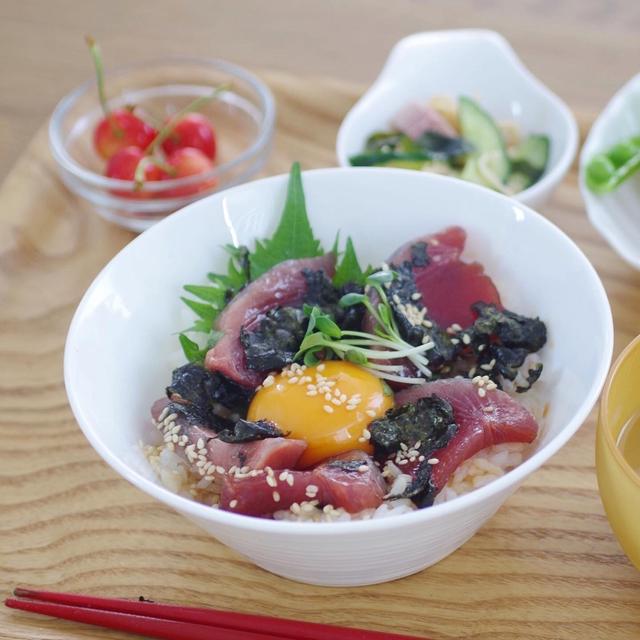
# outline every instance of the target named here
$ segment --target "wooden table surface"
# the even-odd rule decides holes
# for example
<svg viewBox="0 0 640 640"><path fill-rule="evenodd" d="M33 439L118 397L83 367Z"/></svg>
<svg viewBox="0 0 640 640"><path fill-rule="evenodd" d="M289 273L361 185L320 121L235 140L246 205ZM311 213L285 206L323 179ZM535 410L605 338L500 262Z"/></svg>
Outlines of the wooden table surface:
<svg viewBox="0 0 640 640"><path fill-rule="evenodd" d="M432 638L517 639L640 638L640 575L625 558L612 534L598 498L593 461L594 422L593 415L571 442L528 481L465 547L426 572L392 583L344 591L296 584L259 570L178 516L127 484L102 462L85 441L68 408L62 380L62 353L68 322L84 289L106 261L133 237L91 215L61 187L48 154L43 129L22 154L19 150L61 93L83 78L88 69L70 40L91 29L115 50L114 60L122 62L173 31L151 28L169 13L158 0L156 17L143 2L132 9L131 24L142 24L139 40L123 33L126 14L115 14L116 1L104 9L119 29L99 33L96 7L88 3L0 4L0 60L14 64L10 74L0 73L0 172L19 160L0 189L0 504L0 594L18 584L123 596L145 595L157 599L409 633ZM333 144L338 124L362 88L352 81L371 79L392 41L413 29L476 24L501 29L510 37L531 68L570 102L584 131L609 94L636 70L628 57L638 45L632 30L640 15L630 4L607 2L607 13L594 2L524 2L522 16L507 2L474 3L451 2L431 17L432 4L409 2L367 4L362 29L347 33L365 4L343 5L335 41L346 46L351 39L372 48L370 60L359 47L348 68L340 63L344 55L318 35L316 51L305 46L304 33L319 33L332 22L316 5L305 5L309 15L291 16L291 4L276 2L273 17L286 21L258 32L258 21L247 2L238 30L245 44L232 43L228 33L217 53L247 63L255 61L257 46L280 46L260 52L260 63L341 76L350 83L302 74L263 73L277 96L279 112L276 146L267 172L283 172L293 159L302 159L307 168L334 164ZM616 327L616 354L640 329L640 275L617 257L587 223L573 171L543 212L572 236L595 264L611 299ZM0 639L126 638L130 636L0 610ZM216 11L201 4L185 3L169 49L208 54L203 16L209 16L214 33ZM226 20L234 13L228 3L219 3ZM19 97L34 98L34 104L23 109Z"/></svg>

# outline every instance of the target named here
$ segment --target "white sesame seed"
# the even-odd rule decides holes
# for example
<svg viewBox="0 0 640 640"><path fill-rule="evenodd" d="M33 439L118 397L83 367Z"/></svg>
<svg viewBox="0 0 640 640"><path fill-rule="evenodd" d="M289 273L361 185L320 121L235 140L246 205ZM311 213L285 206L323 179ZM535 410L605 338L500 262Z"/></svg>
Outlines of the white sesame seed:
<svg viewBox="0 0 640 640"><path fill-rule="evenodd" d="M376 412L374 410L368 409L367 411L366 409L366 413L369 417L373 417L372 418L376 416Z"/></svg>
<svg viewBox="0 0 640 640"><path fill-rule="evenodd" d="M338 406L342 405L342 401L339 398L335 397L331 399L332 404Z"/></svg>
<svg viewBox="0 0 640 640"><path fill-rule="evenodd" d="M197 447L199 450L204 449L205 445L204 440L201 438L200 437L197 441Z"/></svg>
<svg viewBox="0 0 640 640"><path fill-rule="evenodd" d="M288 485L292 487L294 485L295 477L293 474L289 473L287 476L286 481Z"/></svg>
<svg viewBox="0 0 640 640"><path fill-rule="evenodd" d="M273 488L277 487L277 482L276 478L272 475L267 474L266 478L266 482L269 486Z"/></svg>
<svg viewBox="0 0 640 640"><path fill-rule="evenodd" d="M456 338L452 338L451 341L451 343L455 345L459 344L460 340Z"/></svg>
<svg viewBox="0 0 640 640"><path fill-rule="evenodd" d="M333 413L334 411L333 407L329 406L331 405L323 405L323 410L327 413Z"/></svg>
<svg viewBox="0 0 640 640"><path fill-rule="evenodd" d="M265 389L273 385L275 381L275 379L273 375L268 375L263 382L262 385Z"/></svg>
<svg viewBox="0 0 640 640"><path fill-rule="evenodd" d="M278 477L278 480L282 481L286 481L287 475L288 477L288 472L287 470L283 470Z"/></svg>
<svg viewBox="0 0 640 640"><path fill-rule="evenodd" d="M466 345L468 345L471 343L471 339L469 335L467 334L463 334L462 338L462 342Z"/></svg>
<svg viewBox="0 0 640 640"><path fill-rule="evenodd" d="M289 384L294 384L298 383L299 379L297 376L292 376L288 381Z"/></svg>
<svg viewBox="0 0 640 640"><path fill-rule="evenodd" d="M486 395L486 391L484 388L480 387L479 389L478 387L478 395L481 397L485 397Z"/></svg>
<svg viewBox="0 0 640 640"><path fill-rule="evenodd" d="M412 294L411 297L412 300L418 300L423 296L418 292L416 292Z"/></svg>
<svg viewBox="0 0 640 640"><path fill-rule="evenodd" d="M320 372L325 370L325 364L320 364L316 367L317 371L321 371Z"/></svg>
<svg viewBox="0 0 640 640"><path fill-rule="evenodd" d="M273 491L272 496L274 502L280 502L280 495L278 491Z"/></svg>
<svg viewBox="0 0 640 640"><path fill-rule="evenodd" d="M369 469L368 465L364 464L363 464L358 467L358 472L360 473L364 473L368 471Z"/></svg>
<svg viewBox="0 0 640 640"><path fill-rule="evenodd" d="M276 384L276 390L280 392L284 391L284 385L280 384Z"/></svg>
<svg viewBox="0 0 640 640"><path fill-rule="evenodd" d="M424 455L420 455L418 458L419 463L420 462L423 462L425 460L425 456Z"/></svg>
<svg viewBox="0 0 640 640"><path fill-rule="evenodd" d="M310 498L314 498L317 494L320 488L316 485L310 484L306 487L305 491L305 495Z"/></svg>
<svg viewBox="0 0 640 640"><path fill-rule="evenodd" d="M435 465L439 463L439 459L434 457L427 460L428 464L433 465Z"/></svg>
<svg viewBox="0 0 640 640"><path fill-rule="evenodd" d="M236 508L237 504L238 506L238 500L236 499L234 499L229 502L229 507L232 509Z"/></svg>

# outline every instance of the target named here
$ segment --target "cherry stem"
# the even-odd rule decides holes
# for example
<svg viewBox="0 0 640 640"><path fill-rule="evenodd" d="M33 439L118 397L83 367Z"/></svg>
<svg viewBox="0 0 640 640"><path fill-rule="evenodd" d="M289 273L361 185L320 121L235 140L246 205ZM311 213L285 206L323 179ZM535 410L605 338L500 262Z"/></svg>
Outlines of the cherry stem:
<svg viewBox="0 0 640 640"><path fill-rule="evenodd" d="M197 111L203 106L223 93L229 90L231 83L225 83L215 88L212 93L206 96L201 96L197 98L175 114L170 119L160 131L148 147L147 152L148 155L153 155L160 146L172 133L175 126L182 117L188 113Z"/></svg>
<svg viewBox="0 0 640 640"><path fill-rule="evenodd" d="M175 168L167 164L156 158L153 158L149 156L145 156L139 161L134 174L134 190L138 191L143 187L146 168L149 166L155 165L170 175L175 175Z"/></svg>
<svg viewBox="0 0 640 640"><path fill-rule="evenodd" d="M110 113L108 108L104 85L104 72L101 53L98 44L92 36L87 35L85 38L87 44L95 67L98 92L99 100L104 114L108 117Z"/></svg>

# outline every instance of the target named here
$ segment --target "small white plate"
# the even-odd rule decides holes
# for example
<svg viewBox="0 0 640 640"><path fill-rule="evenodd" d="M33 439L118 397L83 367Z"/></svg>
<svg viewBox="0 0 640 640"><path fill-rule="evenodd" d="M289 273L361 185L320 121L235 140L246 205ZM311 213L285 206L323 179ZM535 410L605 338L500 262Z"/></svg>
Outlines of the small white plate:
<svg viewBox="0 0 640 640"><path fill-rule="evenodd" d="M595 122L590 131L580 155L580 189L585 202L589 219L593 225L619 255L635 268L640 270L640 174L631 177L611 193L600 195L592 193L586 186L584 179L584 170L586 165L593 156L608 149L615 144L635 135L640 135L640 73L619 90L610 101Z"/></svg>
<svg viewBox="0 0 640 640"><path fill-rule="evenodd" d="M369 135L375 131L387 128L391 119L406 103L415 100L427 100L434 95L467 96L475 98L498 120L515 121L524 132L547 134L551 141L549 164L542 178L529 188L513 196L519 201L534 207L546 201L568 170L576 154L578 138L577 124L569 108L525 67L507 41L498 33L486 30L454 30L418 33L405 38L395 45L376 81L348 113L339 130L336 150L340 166L349 166L349 157L361 152Z"/></svg>

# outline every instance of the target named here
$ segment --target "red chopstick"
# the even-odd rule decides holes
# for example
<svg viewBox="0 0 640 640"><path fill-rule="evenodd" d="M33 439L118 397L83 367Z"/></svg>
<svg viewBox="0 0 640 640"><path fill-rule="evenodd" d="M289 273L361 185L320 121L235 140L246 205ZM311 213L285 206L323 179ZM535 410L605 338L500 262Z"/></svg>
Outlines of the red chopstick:
<svg viewBox="0 0 640 640"><path fill-rule="evenodd" d="M65 619L166 640L418 640L410 636L329 625L202 608L162 604L146 601L109 598L16 588L14 592L15 597L6 599L5 606Z"/></svg>

